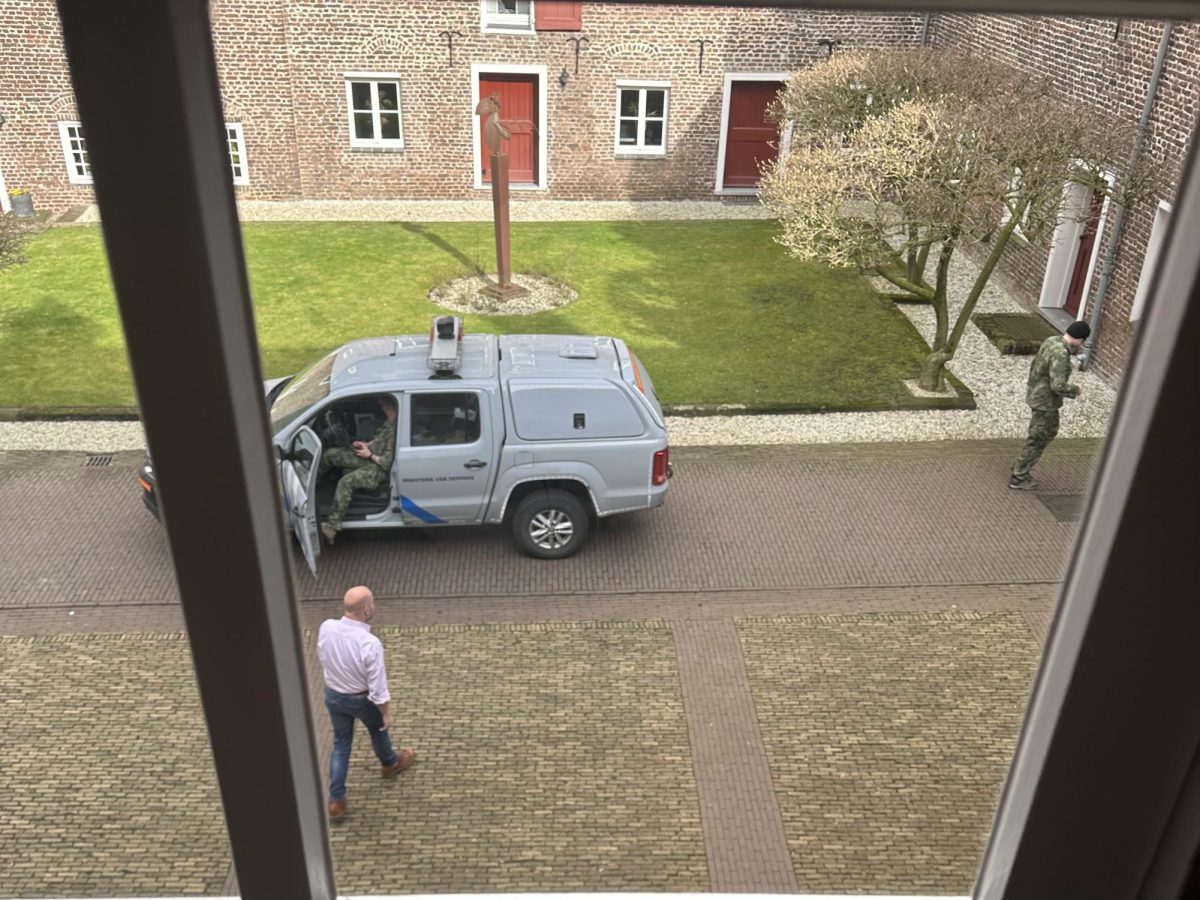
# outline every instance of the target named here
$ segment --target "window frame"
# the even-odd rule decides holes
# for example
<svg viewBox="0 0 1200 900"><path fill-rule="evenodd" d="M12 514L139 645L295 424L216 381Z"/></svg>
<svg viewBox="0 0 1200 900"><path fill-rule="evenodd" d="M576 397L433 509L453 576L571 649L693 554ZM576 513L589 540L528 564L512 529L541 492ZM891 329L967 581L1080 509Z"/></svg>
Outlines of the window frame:
<svg viewBox="0 0 1200 900"><path fill-rule="evenodd" d="M407 406L406 438L405 447L422 450L432 447L469 447L479 443L483 436L483 412L484 404L478 389L462 388L460 389L423 389L406 392L409 399ZM417 442L415 432L418 403L427 398L439 398L453 396L473 397L475 418L473 422L474 438L470 440L450 442L442 441ZM469 411L471 403L464 405ZM467 422L472 422L468 416Z"/></svg>
<svg viewBox="0 0 1200 900"><path fill-rule="evenodd" d="M239 122L224 122L226 137L226 143L233 185L246 186L250 183L247 160L246 146L243 125ZM233 145L236 141L240 162L235 164L233 158L234 149Z"/></svg>
<svg viewBox="0 0 1200 900"><path fill-rule="evenodd" d="M512 34L536 34L536 0L526 0L529 5L528 14L512 13L491 13L489 6L497 0L480 0L481 33ZM516 0L519 4L522 0Z"/></svg>
<svg viewBox="0 0 1200 900"><path fill-rule="evenodd" d="M297 608L265 433L261 372L236 211L219 152L220 101L206 4L180 4L122 18L92 0L59 0L65 50L104 186L102 201L112 278L156 468L172 492L167 527L242 896L335 897ZM1037 878L1047 896L1073 875L1105 880L1109 896L1177 896L1200 835L1200 769L1195 754L1200 717L1192 686L1200 675L1194 644L1197 608L1168 593L1174 581L1193 585L1191 530L1165 526L1164 508L1196 509L1197 485L1170 462L1196 443L1195 417L1184 416L1196 375L1194 348L1200 341L1200 154L1194 127L1151 301L1155 310L1139 331L1092 497L1077 539L1059 607L975 894L977 900L1018 897L1017 870ZM930 0L932 11L1128 13L1170 21L1194 6L1150 0L1136 10L1131 0L1061 0L1049 10L1033 0ZM149 134L129 134L127 98L135 94L160 111L166 125ZM212 371L181 408L173 376L183 367ZM225 510L222 567L211 566L213 506ZM162 192L144 191L146 153L161 167ZM1081 748L1062 765L1048 766L1048 751L1060 742ZM162 348L163 317L190 340ZM229 615L237 615L243 639L236 648L228 642ZM194 442L192 424L199 418L212 424L204 444ZM1160 592L1134 581L1153 570ZM1130 595L1159 601L1150 616ZM874 9L872 0L844 1L843 8ZM168 310L161 304L164 288L179 292ZM249 703L259 712L249 730L243 713ZM158 253L161 265L145 267L146 253ZM227 597L231 578L246 588ZM173 214L161 216L164 194Z"/></svg>
<svg viewBox="0 0 1200 900"><path fill-rule="evenodd" d="M401 77L399 73L373 72L345 72L343 76L345 85L347 120L349 132L349 146L353 149L404 150L403 101ZM368 111L355 109L352 86L359 83L366 83L370 85L372 107L371 109L374 138L358 138L355 125L355 114ZM393 84L396 89L398 138L382 138L380 119L383 112L379 105L379 84Z"/></svg>
<svg viewBox="0 0 1200 900"><path fill-rule="evenodd" d="M1152 291L1154 278L1165 247L1167 234L1173 217L1173 204L1159 200L1153 212L1150 232L1143 258L1143 264L1134 298L1131 305L1129 316L1129 322L1138 322L1143 316L1147 299Z"/></svg>
<svg viewBox="0 0 1200 900"><path fill-rule="evenodd" d="M69 183L79 185L90 185L94 183L91 171L90 158L82 128L82 123L77 120L60 120L57 124ZM78 151L72 144L78 141ZM73 136L69 133L73 130L77 133ZM79 158L75 158L78 152Z"/></svg>
<svg viewBox="0 0 1200 900"><path fill-rule="evenodd" d="M616 85L614 147L614 154L619 157L661 157L666 155L667 150L670 109L670 81L618 79ZM648 146L644 144L646 121L658 121L660 117L646 117L647 91L659 91L663 91L662 144L658 146ZM638 90L639 111L636 117L622 115L622 93L630 90ZM637 144L621 144L621 122L637 120Z"/></svg>

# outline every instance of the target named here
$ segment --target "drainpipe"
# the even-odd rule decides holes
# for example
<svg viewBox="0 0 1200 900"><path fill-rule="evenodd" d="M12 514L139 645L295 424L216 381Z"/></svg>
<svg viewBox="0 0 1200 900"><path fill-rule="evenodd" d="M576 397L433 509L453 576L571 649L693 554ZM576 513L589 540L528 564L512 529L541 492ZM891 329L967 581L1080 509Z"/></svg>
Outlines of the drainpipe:
<svg viewBox="0 0 1200 900"><path fill-rule="evenodd" d="M1089 317L1090 333L1080 360L1080 370L1087 370L1090 366L1095 350L1104 302L1112 278L1118 246L1123 235L1124 224L1127 211L1125 205L1119 204L1114 221L1112 234L1104 259L1101 277ZM1166 22L1164 27L1145 101L1134 146L1129 161L1130 171L1139 162L1144 145L1146 132L1158 94L1158 90L1174 26L1173 22Z"/></svg>
<svg viewBox="0 0 1200 900"><path fill-rule="evenodd" d="M920 46L923 48L928 47L931 19L931 13L927 12L924 15L922 29Z"/></svg>

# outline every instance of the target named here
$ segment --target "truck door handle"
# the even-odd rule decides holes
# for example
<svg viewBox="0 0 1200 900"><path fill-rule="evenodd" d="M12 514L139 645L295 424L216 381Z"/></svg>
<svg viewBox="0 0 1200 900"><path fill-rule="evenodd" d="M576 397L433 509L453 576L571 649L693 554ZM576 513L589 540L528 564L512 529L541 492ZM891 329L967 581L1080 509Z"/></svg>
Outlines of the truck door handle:
<svg viewBox="0 0 1200 900"><path fill-rule="evenodd" d="M481 468L486 466L487 462L483 460L475 459L464 463L464 468L473 469Z"/></svg>

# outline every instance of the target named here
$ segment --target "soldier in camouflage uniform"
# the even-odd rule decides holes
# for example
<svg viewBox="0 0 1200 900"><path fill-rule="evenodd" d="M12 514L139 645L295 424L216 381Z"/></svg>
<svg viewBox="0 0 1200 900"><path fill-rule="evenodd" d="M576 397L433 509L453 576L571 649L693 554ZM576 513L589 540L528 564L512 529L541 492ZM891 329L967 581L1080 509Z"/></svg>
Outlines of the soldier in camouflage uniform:
<svg viewBox="0 0 1200 900"><path fill-rule="evenodd" d="M334 467L347 470L338 481L332 508L321 528L323 536L332 545L355 490L375 490L387 484L394 456L396 436L397 403L392 397L382 397L379 402L387 420L371 442L354 441L351 448L332 448L323 452L320 463L321 474Z"/></svg>
<svg viewBox="0 0 1200 900"><path fill-rule="evenodd" d="M1041 345L1031 365L1027 389L1027 402L1032 411L1026 443L1012 471L1008 487L1019 490L1035 488L1036 482L1030 476L1030 471L1059 431L1059 410L1064 398L1076 398L1080 388L1069 383L1071 368L1070 357L1078 353L1091 330L1087 322L1077 321L1069 326L1065 335L1048 337Z"/></svg>

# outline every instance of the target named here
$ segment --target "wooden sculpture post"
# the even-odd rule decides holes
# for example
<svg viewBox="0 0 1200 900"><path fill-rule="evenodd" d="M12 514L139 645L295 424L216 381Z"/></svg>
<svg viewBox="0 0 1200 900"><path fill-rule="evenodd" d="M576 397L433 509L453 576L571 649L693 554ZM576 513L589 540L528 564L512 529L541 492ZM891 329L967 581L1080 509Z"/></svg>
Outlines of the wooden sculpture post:
<svg viewBox="0 0 1200 900"><path fill-rule="evenodd" d="M487 116L483 129L483 140L489 151L497 264L497 284L490 284L484 289L485 293L503 299L526 294L527 290L512 282L510 249L509 194L509 160L501 141L510 139L511 135L499 120L500 98L496 92L479 101L475 114Z"/></svg>

